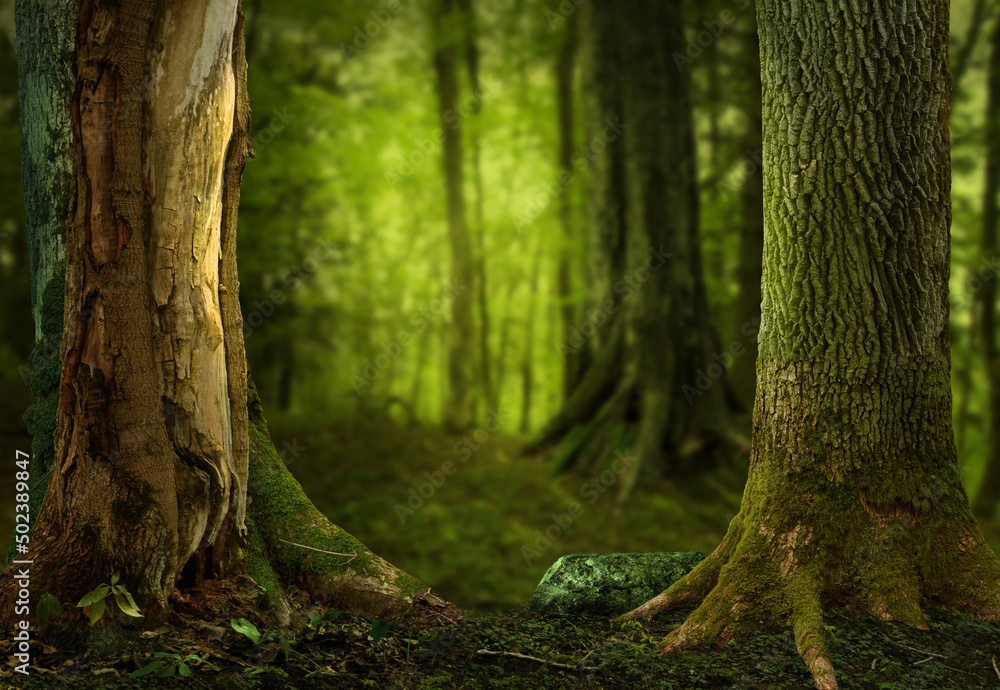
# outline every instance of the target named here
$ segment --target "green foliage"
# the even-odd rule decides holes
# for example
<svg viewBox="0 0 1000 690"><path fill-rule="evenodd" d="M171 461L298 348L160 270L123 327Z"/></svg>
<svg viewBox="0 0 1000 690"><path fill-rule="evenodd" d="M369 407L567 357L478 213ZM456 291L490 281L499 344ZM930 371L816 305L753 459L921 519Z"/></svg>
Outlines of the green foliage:
<svg viewBox="0 0 1000 690"><path fill-rule="evenodd" d="M232 629L238 633L243 635L256 646L259 647L262 642L269 640L276 641L285 653L286 661L291 651L290 643L287 636L269 628L262 635L256 625L244 618L239 619L234 619L230 621Z"/></svg>
<svg viewBox="0 0 1000 690"><path fill-rule="evenodd" d="M59 617L61 614L61 606L56 597L50 593L46 593L40 597L36 609L36 619L39 632L44 631L49 617Z"/></svg>
<svg viewBox="0 0 1000 690"><path fill-rule="evenodd" d="M192 654L185 656L176 653L160 652L154 652L153 656L158 659L131 673L131 677L139 677L153 674L157 677L163 678L178 675L185 677L193 675L194 671L191 665L202 665L217 672L222 670L198 655Z"/></svg>
<svg viewBox="0 0 1000 690"><path fill-rule="evenodd" d="M84 596L75 606L80 607L89 607L90 621L92 626L101 620L107 610L106 600L109 596L113 596L114 600L121 612L129 616L138 618L142 616L132 596L123 585L117 584L121 575L117 572L112 575L110 584L102 584Z"/></svg>
<svg viewBox="0 0 1000 690"><path fill-rule="evenodd" d="M255 646L259 646L261 639L261 635L257 627L245 618L231 620L231 626L234 631L247 637Z"/></svg>
<svg viewBox="0 0 1000 690"><path fill-rule="evenodd" d="M372 622L371 634L373 641L377 642L383 638L388 631L391 625L390 623L386 621L377 620Z"/></svg>

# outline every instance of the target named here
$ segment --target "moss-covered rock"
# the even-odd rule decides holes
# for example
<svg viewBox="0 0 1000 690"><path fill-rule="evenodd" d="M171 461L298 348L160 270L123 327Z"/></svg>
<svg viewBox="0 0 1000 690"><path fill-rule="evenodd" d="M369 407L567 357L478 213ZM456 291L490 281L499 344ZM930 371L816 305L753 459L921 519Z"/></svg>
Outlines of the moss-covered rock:
<svg viewBox="0 0 1000 690"><path fill-rule="evenodd" d="M694 568L705 557L699 552L660 553L568 554L558 559L547 571L534 592L530 608L537 612L567 615L583 615L605 617L617 616L638 606L663 591Z"/></svg>

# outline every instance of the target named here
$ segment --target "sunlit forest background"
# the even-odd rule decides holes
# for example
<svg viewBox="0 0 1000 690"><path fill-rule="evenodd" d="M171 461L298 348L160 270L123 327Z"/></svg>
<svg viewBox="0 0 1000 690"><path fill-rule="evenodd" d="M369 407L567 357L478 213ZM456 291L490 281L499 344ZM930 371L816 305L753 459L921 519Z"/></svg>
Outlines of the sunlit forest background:
<svg viewBox="0 0 1000 690"><path fill-rule="evenodd" d="M422 1L245 0L254 157L245 168L240 215L239 262L247 355L279 452L319 508L382 556L418 577L459 605L525 601L548 566L565 552L712 551L740 504L747 457L709 468L644 478L622 511L615 511L614 487L589 502L580 492L597 475L555 471L548 454L520 454L566 401L566 353L587 319L591 177L587 159L602 155L602 134L587 117L586 80L579 57L576 0L505 0L471 3L471 20L440 27ZM741 190L761 175L754 143L753 79L744 62L756 29L751 4L745 0L701 0L687 4L689 51L680 65L690 77L696 130L703 271L712 322L720 343L747 342L741 305ZM996 11L984 0L952 1L953 104L952 367L955 431L966 491L975 497L986 464L988 388L976 318L977 273L996 279L996 259L980 249L988 44ZM0 426L5 454L29 446L22 417L31 400L21 375L34 341L19 163L17 57L13 39L13 1L0 4L0 311ZM453 271L441 127L443 108L460 125L462 189L470 282ZM469 424L459 433L448 432L450 338L455 330L452 307L463 300L473 318L464 344L470 358ZM457 96L450 106L441 102L434 55L443 40L457 43ZM584 511L546 548L538 548L538 537L576 500ZM0 528L13 528L13 488L3 484ZM754 367L737 357L730 374L746 376ZM697 38L712 26L724 28L702 48ZM985 524L995 549L1000 547L998 526ZM745 413L737 420L748 437L751 422ZM441 466L450 460L458 470L444 478ZM718 23L727 10L735 20Z"/></svg>

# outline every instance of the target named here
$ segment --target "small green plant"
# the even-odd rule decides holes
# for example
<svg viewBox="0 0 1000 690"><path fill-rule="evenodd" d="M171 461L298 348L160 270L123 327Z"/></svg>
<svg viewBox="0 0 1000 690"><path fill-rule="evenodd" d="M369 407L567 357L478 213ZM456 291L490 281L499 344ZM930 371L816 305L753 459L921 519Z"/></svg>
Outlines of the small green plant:
<svg viewBox="0 0 1000 690"><path fill-rule="evenodd" d="M47 622L50 617L59 617L61 614L61 606L56 597L49 593L45 593L39 600L36 609L36 619L39 632L44 631Z"/></svg>
<svg viewBox="0 0 1000 690"><path fill-rule="evenodd" d="M377 620L373 622L370 635L373 637L373 642L377 642L381 640L389 630L391 624L386 621Z"/></svg>
<svg viewBox="0 0 1000 690"><path fill-rule="evenodd" d="M287 662L291 650L288 638L283 634L267 629L264 635L262 635L256 625L244 618L231 620L231 626L233 630L247 637L255 646L259 646L261 642L269 639L277 641L285 653L285 657Z"/></svg>
<svg viewBox="0 0 1000 690"><path fill-rule="evenodd" d="M112 576L110 584L103 584L84 596L76 606L81 608L86 606L90 606L90 619L91 625L95 625L103 616L107 609L106 600L109 595L113 595L119 609L127 615L134 617L143 617L132 596L123 585L117 584L120 578L120 573L115 572Z"/></svg>
<svg viewBox="0 0 1000 690"><path fill-rule="evenodd" d="M185 677L193 675L194 671L191 666L195 664L203 665L217 672L221 669L194 653L183 657L178 653L154 652L154 656L158 659L131 673L132 677L144 676L155 673L155 677L170 677L178 674Z"/></svg>
<svg viewBox="0 0 1000 690"><path fill-rule="evenodd" d="M654 648L659 644L660 639L652 635L650 635L644 623L638 620L624 620L619 626L629 640L638 647L643 649Z"/></svg>

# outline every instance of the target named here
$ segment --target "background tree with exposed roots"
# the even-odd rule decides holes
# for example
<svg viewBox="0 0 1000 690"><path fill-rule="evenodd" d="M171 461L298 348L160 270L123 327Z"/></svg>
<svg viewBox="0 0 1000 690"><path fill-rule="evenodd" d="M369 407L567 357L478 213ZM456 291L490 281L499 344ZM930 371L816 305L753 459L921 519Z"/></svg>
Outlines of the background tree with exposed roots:
<svg viewBox="0 0 1000 690"><path fill-rule="evenodd" d="M898 3L870 0L848 6L810 0L794 3L768 0L757 3L763 82L765 232L762 311L751 464L742 506L719 547L687 576L623 618L640 618L699 599L702 604L662 642L664 654L705 642L723 644L760 627L793 625L798 650L822 690L837 688L822 612L843 605L926 629L923 608L946 605L1000 620L1000 561L985 542L961 483L952 428L948 289L951 174L949 128L951 85L948 64L949 4L943 0Z"/></svg>

